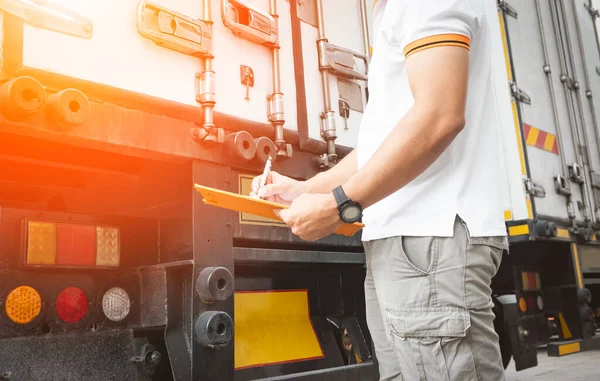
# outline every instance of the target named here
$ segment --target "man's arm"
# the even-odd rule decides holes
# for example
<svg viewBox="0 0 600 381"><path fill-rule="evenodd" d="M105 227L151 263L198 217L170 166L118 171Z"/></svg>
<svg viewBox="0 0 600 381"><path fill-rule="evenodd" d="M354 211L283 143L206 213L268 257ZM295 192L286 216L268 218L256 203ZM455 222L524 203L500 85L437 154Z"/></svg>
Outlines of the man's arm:
<svg viewBox="0 0 600 381"><path fill-rule="evenodd" d="M354 150L332 168L324 172L322 172L309 179L305 183L305 193L330 193L333 189L349 180L357 171L357 167L356 150Z"/></svg>
<svg viewBox="0 0 600 381"><path fill-rule="evenodd" d="M405 186L431 165L450 144L463 128L465 123L465 111L468 77L469 50L460 47L446 46L421 51L412 55L406 59L406 68L415 105L400 121L377 151L361 170L352 175L342 187L348 197L358 202L365 208L370 206Z"/></svg>
<svg viewBox="0 0 600 381"><path fill-rule="evenodd" d="M409 56L406 60L409 81L414 100L414 106L400 121L369 161L342 186L347 196L367 207L382 199L406 185L430 166L448 146L464 127L466 98L468 83L468 73L469 53L466 48L454 46L444 46L420 51ZM291 229L293 233L308 241L316 240L332 233L341 223L334 198L331 192L311 194L305 193L296 198L289 209L275 211L278 215Z"/></svg>

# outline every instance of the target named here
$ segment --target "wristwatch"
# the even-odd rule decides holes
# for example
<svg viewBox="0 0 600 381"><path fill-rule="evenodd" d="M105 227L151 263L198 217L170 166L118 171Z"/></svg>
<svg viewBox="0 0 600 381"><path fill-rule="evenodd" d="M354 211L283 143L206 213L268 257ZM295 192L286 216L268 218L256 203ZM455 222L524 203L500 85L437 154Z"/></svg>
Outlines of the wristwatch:
<svg viewBox="0 0 600 381"><path fill-rule="evenodd" d="M342 188L342 186L338 186L333 190L333 194L335 199L337 203L337 207L340 218L343 222L348 223L353 223L361 220L362 216L362 208L360 204L348 198Z"/></svg>

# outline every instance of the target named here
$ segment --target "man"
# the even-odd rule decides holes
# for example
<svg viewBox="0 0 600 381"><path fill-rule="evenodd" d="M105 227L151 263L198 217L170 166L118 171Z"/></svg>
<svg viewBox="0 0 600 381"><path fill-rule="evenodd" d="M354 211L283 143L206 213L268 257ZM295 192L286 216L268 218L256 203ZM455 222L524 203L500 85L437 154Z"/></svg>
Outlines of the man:
<svg viewBox="0 0 600 381"><path fill-rule="evenodd" d="M330 170L301 183L276 173L271 174L259 196L292 205L278 214L297 236L313 241L330 234L342 223L359 220L363 208L363 236L367 266L365 285L368 327L373 338L381 380L475 380L494 381L503 379L503 370L497 336L494 331L490 283L498 269L503 252L508 247L501 203L499 175L501 159L496 140L498 126L491 73L490 30L493 20L488 20L483 10L485 0L379 0L374 6L373 55L370 63L369 84L370 99L364 114L356 149ZM253 191L258 192L259 177L253 183Z"/></svg>

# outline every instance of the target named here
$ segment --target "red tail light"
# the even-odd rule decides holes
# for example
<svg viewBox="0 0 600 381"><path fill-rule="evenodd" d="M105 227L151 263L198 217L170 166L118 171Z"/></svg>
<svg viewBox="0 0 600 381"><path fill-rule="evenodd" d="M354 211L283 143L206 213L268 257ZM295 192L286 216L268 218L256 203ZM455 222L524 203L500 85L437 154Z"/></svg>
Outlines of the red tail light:
<svg viewBox="0 0 600 381"><path fill-rule="evenodd" d="M68 287L61 292L57 298L56 303L56 308L58 316L64 321L68 323L75 323L81 320L86 315L88 308L88 300L84 292L80 289L76 287Z"/></svg>
<svg viewBox="0 0 600 381"><path fill-rule="evenodd" d="M96 227L88 225L79 225L59 223L56 226L56 265L63 265L86 266L94 266L96 261Z"/></svg>
<svg viewBox="0 0 600 381"><path fill-rule="evenodd" d="M40 221L27 221L27 233L26 264L49 266L118 267L120 260L120 242L119 229L115 227L82 224L60 223Z"/></svg>

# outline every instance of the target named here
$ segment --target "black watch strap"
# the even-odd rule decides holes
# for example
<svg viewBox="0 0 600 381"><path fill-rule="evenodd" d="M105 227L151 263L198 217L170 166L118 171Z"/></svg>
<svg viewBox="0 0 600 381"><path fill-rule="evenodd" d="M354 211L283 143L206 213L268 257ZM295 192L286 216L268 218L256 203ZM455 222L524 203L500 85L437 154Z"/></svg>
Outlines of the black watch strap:
<svg viewBox="0 0 600 381"><path fill-rule="evenodd" d="M338 207L339 207L349 200L344 191L343 190L342 186L340 185L333 190L333 194L336 201Z"/></svg>

